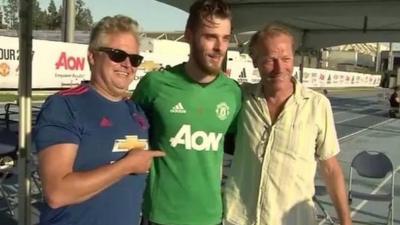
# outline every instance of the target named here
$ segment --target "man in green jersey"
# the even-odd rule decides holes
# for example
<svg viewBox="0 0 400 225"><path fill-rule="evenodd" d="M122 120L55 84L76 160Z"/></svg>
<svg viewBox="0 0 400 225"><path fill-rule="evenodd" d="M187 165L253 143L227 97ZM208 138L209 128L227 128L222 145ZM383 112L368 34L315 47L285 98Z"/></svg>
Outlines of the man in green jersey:
<svg viewBox="0 0 400 225"><path fill-rule="evenodd" d="M222 0L203 0L196 2L191 6L185 32L185 37L190 46L190 54L188 62L178 65L166 70L149 73L140 81L134 93L134 100L143 107L150 121L150 145L154 148L165 150L167 156L162 159L155 159L150 174L144 206L144 217L149 219L151 224L176 225L216 225L222 222L221 179L222 169L223 147L225 136L229 131L240 108L241 95L239 87L236 82L226 77L221 71L221 65L228 47L231 31L231 14L228 5Z"/></svg>

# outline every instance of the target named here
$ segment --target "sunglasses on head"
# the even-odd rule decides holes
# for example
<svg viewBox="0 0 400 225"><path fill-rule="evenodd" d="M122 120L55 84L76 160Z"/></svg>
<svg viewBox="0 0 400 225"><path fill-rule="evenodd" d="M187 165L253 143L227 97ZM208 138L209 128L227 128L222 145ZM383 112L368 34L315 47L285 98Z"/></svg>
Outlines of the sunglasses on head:
<svg viewBox="0 0 400 225"><path fill-rule="evenodd" d="M105 47L101 47L97 49L98 51L105 52L112 61L118 63L123 62L128 56L130 61L130 62L133 67L137 67L142 63L143 57L143 56L136 54L129 54L122 50L118 49L111 48Z"/></svg>

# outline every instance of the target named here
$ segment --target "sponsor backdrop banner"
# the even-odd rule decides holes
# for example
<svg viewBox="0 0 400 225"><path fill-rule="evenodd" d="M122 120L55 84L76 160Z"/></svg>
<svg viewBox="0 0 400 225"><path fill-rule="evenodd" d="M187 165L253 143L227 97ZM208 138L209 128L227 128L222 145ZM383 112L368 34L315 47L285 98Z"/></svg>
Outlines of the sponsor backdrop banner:
<svg viewBox="0 0 400 225"><path fill-rule="evenodd" d="M33 40L32 85L32 89L61 88L67 88L75 86L79 84L84 80L90 80L90 75L89 64L87 60L87 45L80 44L39 40ZM303 79L304 86L313 87L374 87L380 84L381 76L377 75L309 68L304 68ZM10 37L0 36L0 89L18 89L19 61L18 38ZM139 80L147 72L180 63L186 61L188 57L188 47L174 57L169 56L175 53L170 51L164 52L160 50L156 52L145 51L140 53L145 57L143 64L138 68L136 77L130 86L131 91L135 88ZM231 50L228 54L227 73L231 78L236 80L240 83L247 82L254 83L259 82L260 78L258 70L254 68L249 57ZM299 79L299 67L294 68L293 76Z"/></svg>
<svg viewBox="0 0 400 225"><path fill-rule="evenodd" d="M381 79L381 75L367 74L358 73L354 72L338 71L319 69L311 68L304 68L303 73L303 84L308 87L375 87L379 86ZM299 68L296 66L292 75L298 79L300 79L300 75Z"/></svg>
<svg viewBox="0 0 400 225"><path fill-rule="evenodd" d="M86 45L60 42L37 40L33 40L32 52L33 56L32 67L32 88L64 88L74 86L78 84L85 79L89 79L90 75L89 66L87 60L87 49ZM19 64L18 58L19 56L18 45L18 38L10 37L4 37L0 36L0 88L18 88Z"/></svg>

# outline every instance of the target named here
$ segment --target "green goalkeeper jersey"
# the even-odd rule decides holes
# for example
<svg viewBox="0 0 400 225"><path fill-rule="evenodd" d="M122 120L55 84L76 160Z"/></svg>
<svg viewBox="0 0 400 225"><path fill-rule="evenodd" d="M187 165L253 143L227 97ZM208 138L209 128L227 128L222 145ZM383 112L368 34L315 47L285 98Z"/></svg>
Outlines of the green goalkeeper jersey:
<svg viewBox="0 0 400 225"><path fill-rule="evenodd" d="M222 219L221 183L224 135L234 129L234 120L240 108L241 96L240 89L237 83L220 73L213 82L203 85L192 80L185 72L183 63L167 70L149 73L140 81L134 93L133 98L145 111L150 122L150 145L152 149L160 149L166 152L166 156L154 159L145 196L144 209L144 215L155 223L173 225L215 225L220 223Z"/></svg>

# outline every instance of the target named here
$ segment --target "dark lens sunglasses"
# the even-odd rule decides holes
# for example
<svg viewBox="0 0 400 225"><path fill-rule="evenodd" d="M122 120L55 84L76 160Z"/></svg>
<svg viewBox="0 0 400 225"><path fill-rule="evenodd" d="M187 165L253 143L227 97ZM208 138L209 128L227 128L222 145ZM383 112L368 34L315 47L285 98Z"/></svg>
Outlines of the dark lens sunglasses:
<svg viewBox="0 0 400 225"><path fill-rule="evenodd" d="M143 56L136 54L129 54L122 50L118 49L103 47L101 47L97 49L98 51L105 52L111 60L117 63L123 62L128 56L130 61L130 62L133 67L137 67L142 63L143 57Z"/></svg>

